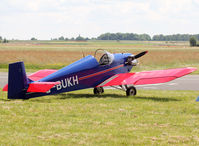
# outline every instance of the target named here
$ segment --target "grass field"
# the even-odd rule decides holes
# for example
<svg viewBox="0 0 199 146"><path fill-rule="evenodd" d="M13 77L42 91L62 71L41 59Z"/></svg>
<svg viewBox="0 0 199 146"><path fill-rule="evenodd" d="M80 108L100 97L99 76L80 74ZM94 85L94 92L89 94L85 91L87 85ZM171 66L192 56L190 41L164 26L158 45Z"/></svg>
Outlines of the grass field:
<svg viewBox="0 0 199 146"><path fill-rule="evenodd" d="M83 51L85 55L94 55L95 49L104 49L109 51L113 53L122 52L129 52L135 54L148 49L149 53L143 57L139 59L140 65L132 71L138 71L158 69L162 69L180 67L185 67L190 66L199 68L199 47L190 47L188 42L150 42L128 41L119 41L121 42L113 41L92 41L84 42L50 41L14 41L7 44L0 44L0 70L6 71L8 64L12 62L20 61L24 61L26 68L30 71L35 71L39 69L43 69L48 68L58 69L75 61L83 57L82 52ZM199 74L198 70L195 74Z"/></svg>
<svg viewBox="0 0 199 146"><path fill-rule="evenodd" d="M195 102L196 97L199 95L199 91L168 91L138 90L138 95L135 97L126 97L124 92L113 90L106 90L104 95L94 96L91 89L52 96L49 96L27 100L7 100L4 93L0 92L0 143L3 145L199 145L199 109L198 102Z"/></svg>

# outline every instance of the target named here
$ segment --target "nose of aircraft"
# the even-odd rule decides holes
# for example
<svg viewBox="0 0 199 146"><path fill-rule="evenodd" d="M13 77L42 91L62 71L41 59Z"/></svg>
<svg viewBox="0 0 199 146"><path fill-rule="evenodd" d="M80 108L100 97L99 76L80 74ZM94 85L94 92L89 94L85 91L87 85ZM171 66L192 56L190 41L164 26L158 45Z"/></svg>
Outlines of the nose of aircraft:
<svg viewBox="0 0 199 146"><path fill-rule="evenodd" d="M135 66L138 64L137 58L139 58L146 54L147 52L148 54L148 51L144 51L136 55L134 55L128 56L127 61L126 60L125 64Z"/></svg>
<svg viewBox="0 0 199 146"><path fill-rule="evenodd" d="M138 62L135 58L135 56L133 55L130 56L129 55L125 63L127 65L129 65L136 66Z"/></svg>

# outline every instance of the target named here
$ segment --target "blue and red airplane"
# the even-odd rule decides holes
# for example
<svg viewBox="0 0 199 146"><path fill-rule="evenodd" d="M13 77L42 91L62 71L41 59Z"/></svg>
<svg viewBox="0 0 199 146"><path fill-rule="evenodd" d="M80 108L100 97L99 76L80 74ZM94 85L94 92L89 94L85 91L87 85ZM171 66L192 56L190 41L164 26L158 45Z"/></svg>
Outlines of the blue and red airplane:
<svg viewBox="0 0 199 146"><path fill-rule="evenodd" d="M192 68L190 67L173 69L161 70L139 72L133 73L129 73L133 67L137 65L138 61L136 60L141 57L147 53L147 51L142 52L136 55L128 53L122 53L112 54L106 51L104 51L99 60L96 59L96 55L103 50L99 49L96 51L94 56L89 55L59 70L54 70L50 69L40 70L28 76L26 74L24 64L23 62L18 62L10 64L9 65L8 83L3 89L3 91L8 91L8 99L27 99L42 96L55 94L77 90L89 88L94 88L94 94L99 94L104 92L103 87L108 86L119 88L123 89L126 93L127 96L136 95L136 85L153 84L162 83L167 82L188 74L196 70L196 68Z"/></svg>

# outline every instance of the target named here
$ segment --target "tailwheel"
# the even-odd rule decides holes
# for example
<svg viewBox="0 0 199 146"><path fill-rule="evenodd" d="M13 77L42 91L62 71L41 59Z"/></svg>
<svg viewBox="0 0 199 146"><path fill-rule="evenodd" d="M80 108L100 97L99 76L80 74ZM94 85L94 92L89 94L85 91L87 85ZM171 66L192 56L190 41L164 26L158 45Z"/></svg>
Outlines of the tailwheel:
<svg viewBox="0 0 199 146"><path fill-rule="evenodd" d="M135 96L137 92L136 88L132 86L130 87L128 87L126 91L126 95L129 96Z"/></svg>
<svg viewBox="0 0 199 146"><path fill-rule="evenodd" d="M95 87L93 91L95 95L96 94L100 94L104 93L104 91L103 87Z"/></svg>

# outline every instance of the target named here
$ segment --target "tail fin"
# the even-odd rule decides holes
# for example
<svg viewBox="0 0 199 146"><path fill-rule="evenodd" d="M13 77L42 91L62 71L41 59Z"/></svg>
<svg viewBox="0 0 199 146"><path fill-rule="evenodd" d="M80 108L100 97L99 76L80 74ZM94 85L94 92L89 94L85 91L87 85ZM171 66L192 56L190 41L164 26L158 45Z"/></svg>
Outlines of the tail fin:
<svg viewBox="0 0 199 146"><path fill-rule="evenodd" d="M9 64L9 68L8 81L8 99L24 99L26 98L25 93L26 95L26 91L28 87L28 83L29 83L28 79L26 75L24 64L23 62L17 62L15 63Z"/></svg>

